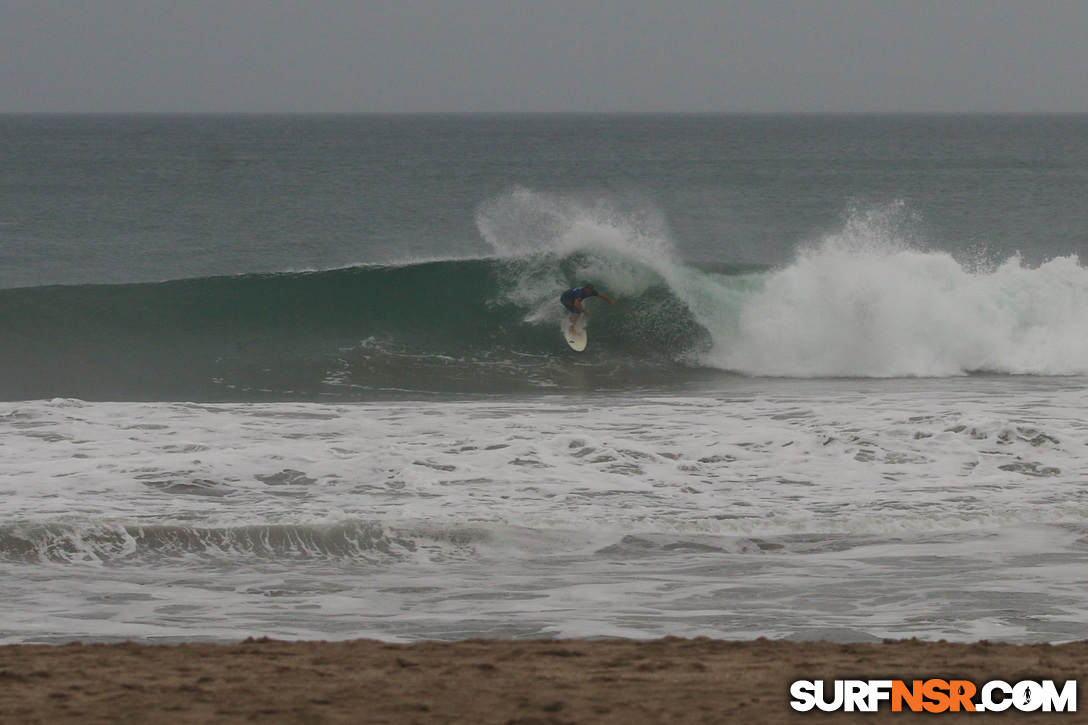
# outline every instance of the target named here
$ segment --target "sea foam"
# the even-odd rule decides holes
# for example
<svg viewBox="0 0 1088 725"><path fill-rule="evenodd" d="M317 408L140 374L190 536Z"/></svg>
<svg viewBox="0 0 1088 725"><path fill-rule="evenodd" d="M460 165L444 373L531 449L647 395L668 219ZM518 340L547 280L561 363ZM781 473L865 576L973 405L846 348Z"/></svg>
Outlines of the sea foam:
<svg viewBox="0 0 1088 725"><path fill-rule="evenodd" d="M1053 259L1035 268L1025 266L1019 257L1010 258L993 268L974 268L941 251L915 248L870 218L853 218L843 231L800 250L792 264L768 274L761 289L745 300L736 326L715 337L716 348L706 358L711 365L752 374L794 377L858 376L863 377L951 376L977 372L1050 375L1081 374L1088 370L1088 272L1074 256Z"/></svg>

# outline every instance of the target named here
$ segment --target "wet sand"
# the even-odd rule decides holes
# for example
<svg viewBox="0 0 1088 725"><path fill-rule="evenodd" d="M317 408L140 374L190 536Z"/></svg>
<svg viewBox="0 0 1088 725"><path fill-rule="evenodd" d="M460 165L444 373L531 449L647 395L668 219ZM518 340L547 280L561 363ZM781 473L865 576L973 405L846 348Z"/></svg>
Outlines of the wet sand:
<svg viewBox="0 0 1088 725"><path fill-rule="evenodd" d="M1073 713L893 713L885 702L878 713L797 713L790 706L790 683L798 679L964 679L980 684L996 678L1012 683L1027 679L1082 680L1088 673L1088 642L1053 645L962 644L908 640L869 644L759 640L741 642L670 638L654 641L540 641L476 640L448 643L392 644L366 640L339 642L292 642L261 639L232 644L135 645L131 644L11 645L0 647L0 723L538 723L636 723L931 722L1087 722L1088 705Z"/></svg>

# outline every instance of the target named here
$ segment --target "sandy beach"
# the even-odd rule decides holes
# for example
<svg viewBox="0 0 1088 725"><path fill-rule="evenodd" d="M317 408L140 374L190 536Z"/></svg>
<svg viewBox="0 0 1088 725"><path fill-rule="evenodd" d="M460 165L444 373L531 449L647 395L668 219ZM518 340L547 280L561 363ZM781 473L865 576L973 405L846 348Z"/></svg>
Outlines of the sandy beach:
<svg viewBox="0 0 1088 725"><path fill-rule="evenodd" d="M743 641L668 638L656 641L476 640L448 643L392 644L368 640L337 642L293 642L262 639L230 644L139 645L131 644L8 645L0 648L0 722L9 723L575 723L631 723L930 722L934 713L891 712L886 702L877 713L797 713L790 708L790 684L797 679L966 679L980 685L991 680L1080 680L1088 671L1088 642L1052 645L965 644L903 640L869 644L759 640ZM1088 721L1083 713L1024 713L1011 709L1002 713L942 713L941 722L990 720L1075 723Z"/></svg>

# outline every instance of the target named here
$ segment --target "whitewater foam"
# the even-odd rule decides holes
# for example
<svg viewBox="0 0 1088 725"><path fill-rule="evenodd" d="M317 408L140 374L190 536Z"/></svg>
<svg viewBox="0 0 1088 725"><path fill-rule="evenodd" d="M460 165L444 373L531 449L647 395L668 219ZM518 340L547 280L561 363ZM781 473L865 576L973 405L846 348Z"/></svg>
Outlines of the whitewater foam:
<svg viewBox="0 0 1088 725"><path fill-rule="evenodd" d="M767 275L762 290L744 302L736 331L716 336L716 347L706 361L715 366L751 374L797 377L862 377L951 376L983 371L1016 374L1068 375L1088 372L1088 272L1074 256L1052 260L1034 269L1025 267L1019 258L1010 259L991 272L967 270L946 253L889 247L875 241L869 248L844 250L832 240L814 249L804 251L791 266Z"/></svg>
<svg viewBox="0 0 1088 725"><path fill-rule="evenodd" d="M1088 402L1082 381L1040 378L973 378L903 381L796 381L735 379L732 392L692 397L588 396L425 403L209 405L88 403L72 400L5 404L0 416L4 456L0 465L0 574L13 583L0 596L2 641L52 641L56 638L244 637L255 632L285 637L451 638L501 636L787 636L818 626L847 628L859 637L908 635L1048 641L1071 637L1083 621L1083 598L1069 562L1082 558L1088 527L1082 412ZM1026 621L1014 592L1031 590L1030 612L1050 608L1046 621Z"/></svg>
<svg viewBox="0 0 1088 725"><path fill-rule="evenodd" d="M108 521L131 527L158 524L224 527L325 525L344 522L477 521L515 526L678 534L753 535L848 532L858 534L886 532L891 519L903 532L968 527L995 520L1088 523L1088 512L1056 495L1081 474L1080 450L1087 440L1078 416L1084 393L1064 391L1027 423L1015 407L1004 410L974 400L978 384L945 406L908 393L883 392L879 398L824 387L789 397L616 399L611 403L562 397L497 404L488 402L315 405L200 406L173 404L24 403L0 418L9 456L0 469L9 514L25 522ZM959 489L991 488L985 501L963 501ZM1027 502L1009 481L1031 482L1035 496ZM22 484L28 474L36 479L30 490Z"/></svg>

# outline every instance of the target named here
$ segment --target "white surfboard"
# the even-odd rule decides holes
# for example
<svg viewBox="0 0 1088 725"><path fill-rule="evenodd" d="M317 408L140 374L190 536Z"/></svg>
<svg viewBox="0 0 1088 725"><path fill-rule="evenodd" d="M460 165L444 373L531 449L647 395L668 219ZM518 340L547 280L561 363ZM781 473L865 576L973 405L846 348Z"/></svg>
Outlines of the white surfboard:
<svg viewBox="0 0 1088 725"><path fill-rule="evenodd" d="M585 327L577 326L572 334L568 323L565 327L565 338L572 349L579 352L584 351L587 344L587 335Z"/></svg>

